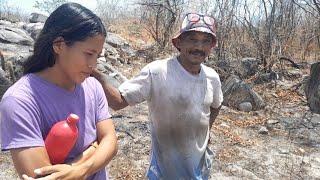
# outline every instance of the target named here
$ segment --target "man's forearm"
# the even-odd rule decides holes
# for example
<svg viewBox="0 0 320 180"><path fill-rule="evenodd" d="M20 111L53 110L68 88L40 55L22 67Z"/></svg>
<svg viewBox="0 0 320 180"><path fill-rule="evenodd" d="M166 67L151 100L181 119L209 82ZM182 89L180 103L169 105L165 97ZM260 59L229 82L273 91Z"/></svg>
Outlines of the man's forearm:
<svg viewBox="0 0 320 180"><path fill-rule="evenodd" d="M221 106L217 108L211 108L210 106L210 117L209 128L211 129L212 126L214 122L220 111L221 107Z"/></svg>

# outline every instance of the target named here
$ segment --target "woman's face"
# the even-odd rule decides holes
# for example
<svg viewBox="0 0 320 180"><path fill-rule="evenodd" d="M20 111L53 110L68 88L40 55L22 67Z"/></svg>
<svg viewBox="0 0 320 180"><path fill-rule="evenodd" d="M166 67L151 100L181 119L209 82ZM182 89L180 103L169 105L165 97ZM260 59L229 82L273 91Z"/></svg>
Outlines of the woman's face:
<svg viewBox="0 0 320 180"><path fill-rule="evenodd" d="M105 37L101 35L97 35L88 38L84 41L80 41L76 42L69 47L64 41L59 45L59 49L58 53L55 49L56 54L57 54L55 67L59 68L59 72L63 73L65 78L66 82L79 84L83 82L86 78L90 76L97 63L97 59L101 53L105 39Z"/></svg>

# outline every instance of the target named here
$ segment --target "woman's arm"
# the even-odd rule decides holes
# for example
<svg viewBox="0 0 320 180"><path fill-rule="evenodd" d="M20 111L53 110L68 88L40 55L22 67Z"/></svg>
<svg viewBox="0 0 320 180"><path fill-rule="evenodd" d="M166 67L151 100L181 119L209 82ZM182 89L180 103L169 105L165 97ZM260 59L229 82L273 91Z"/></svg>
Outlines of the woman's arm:
<svg viewBox="0 0 320 180"><path fill-rule="evenodd" d="M25 174L31 177L35 177L36 175L33 170L43 167L47 166L51 166L51 164L45 148L43 147L29 147L27 148L22 148L14 149L10 150L14 165L17 172L20 178L21 178L23 174ZM72 162L70 163L73 165L78 165L84 162L90 158L94 153L96 149L97 148L93 147L98 146L97 141L93 143L94 146L89 146L83 153Z"/></svg>
<svg viewBox="0 0 320 180"><path fill-rule="evenodd" d="M21 178L23 174L25 174L32 177L34 177L37 175L34 173L34 169L40 168L42 167L51 165L47 152L45 148L46 147L30 147L26 148L22 148L14 149L10 150L10 151L14 165L15 168L20 178Z"/></svg>
<svg viewBox="0 0 320 180"><path fill-rule="evenodd" d="M112 120L108 119L109 120L104 120L97 123L97 131L99 146L95 149L93 154L82 163L78 163L70 165L64 165L66 164L58 165L48 166L41 168L35 170L36 174L40 176L49 175L40 179L84 179L95 173L99 170L105 167L115 155L117 152L117 140L114 126ZM29 177L25 176L24 179L34 179Z"/></svg>
<svg viewBox="0 0 320 180"><path fill-rule="evenodd" d="M88 160L81 164L79 165L81 166L88 167L88 169L87 174L91 175L107 165L116 154L118 149L117 143L117 139L116 135L115 128L111 119L101 121L97 123L97 132L99 145L94 153Z"/></svg>

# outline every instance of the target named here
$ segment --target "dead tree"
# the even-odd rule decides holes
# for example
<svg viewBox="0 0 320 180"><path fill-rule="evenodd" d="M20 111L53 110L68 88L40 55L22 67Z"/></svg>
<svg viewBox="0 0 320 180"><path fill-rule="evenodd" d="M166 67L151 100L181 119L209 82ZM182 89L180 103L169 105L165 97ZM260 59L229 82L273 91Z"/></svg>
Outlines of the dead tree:
<svg viewBox="0 0 320 180"><path fill-rule="evenodd" d="M142 14L141 21L146 24L146 29L158 45L160 49L164 49L168 44L176 28L182 12L184 1L182 0L163 0L159 1L153 0L142 0L139 4L142 8Z"/></svg>

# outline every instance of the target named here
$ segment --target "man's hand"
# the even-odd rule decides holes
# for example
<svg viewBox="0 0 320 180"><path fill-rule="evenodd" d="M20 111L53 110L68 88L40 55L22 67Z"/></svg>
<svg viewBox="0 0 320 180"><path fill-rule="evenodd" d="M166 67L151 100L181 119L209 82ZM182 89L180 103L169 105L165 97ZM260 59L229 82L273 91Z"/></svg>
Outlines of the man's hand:
<svg viewBox="0 0 320 180"><path fill-rule="evenodd" d="M124 108L129 105L124 98L120 93L118 89L112 86L108 81L105 74L96 69L94 69L91 75L92 76L97 79L102 86L103 89L107 99L108 99L108 105L114 110L119 110Z"/></svg>
<svg viewBox="0 0 320 180"><path fill-rule="evenodd" d="M32 180L36 179L41 180L56 180L60 179L67 180L83 180L87 178L86 175L87 168L83 166L79 165L77 166L73 166L65 164L57 164L59 165L48 166L44 167L34 170L34 172L37 176L42 178L36 178L28 177L26 174L22 175L23 180Z"/></svg>

